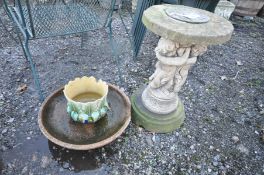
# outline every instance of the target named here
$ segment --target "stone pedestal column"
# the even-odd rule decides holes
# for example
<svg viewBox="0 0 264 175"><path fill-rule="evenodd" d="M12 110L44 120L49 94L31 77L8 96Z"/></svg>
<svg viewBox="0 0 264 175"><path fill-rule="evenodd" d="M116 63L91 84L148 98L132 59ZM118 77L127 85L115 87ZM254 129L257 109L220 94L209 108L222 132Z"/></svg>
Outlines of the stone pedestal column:
<svg viewBox="0 0 264 175"><path fill-rule="evenodd" d="M141 126L148 130L155 132L170 132L179 127L183 123L185 116L184 108L182 103L178 96L178 93L185 82L187 78L188 72L192 66L196 63L197 57L203 54L207 50L207 46L213 44L220 44L229 40L233 31L233 27L231 23L225 19L214 14L206 11L189 7L176 5L159 5L151 7L144 12L142 21L147 28L161 37L155 50L156 56L158 60L156 64L156 69L149 79L149 84L138 89L131 97L132 107L132 119L136 124Z"/></svg>
<svg viewBox="0 0 264 175"><path fill-rule="evenodd" d="M154 113L161 114L168 114L176 110L179 100L178 93L185 82L190 68L197 61L197 57L205 52L207 48L206 46L192 45L182 45L179 43L172 41L168 39L161 38L155 50L158 61L156 64L156 69L153 75L149 78L150 82L147 88L143 91L142 98L143 103L146 108L150 111Z"/></svg>

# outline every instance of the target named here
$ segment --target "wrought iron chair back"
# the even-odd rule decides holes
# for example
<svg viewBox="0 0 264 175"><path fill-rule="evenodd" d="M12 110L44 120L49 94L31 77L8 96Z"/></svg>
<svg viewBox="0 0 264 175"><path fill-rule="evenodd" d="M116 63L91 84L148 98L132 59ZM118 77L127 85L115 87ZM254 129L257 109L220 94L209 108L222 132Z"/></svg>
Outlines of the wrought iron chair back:
<svg viewBox="0 0 264 175"><path fill-rule="evenodd" d="M106 1L102 0L47 0L15 0L13 6L7 6L8 11L11 15L17 19L16 24L26 28L30 38L39 38L71 34L84 32L101 28L106 26L109 21L111 16L113 12L113 7L115 0ZM5 2L8 0L4 0L4 4Z"/></svg>
<svg viewBox="0 0 264 175"><path fill-rule="evenodd" d="M22 34L23 38L20 38L21 43L25 56L30 64L35 84L41 100L45 99L41 90L41 85L39 79L28 45L30 39L34 39L72 34L81 33L106 27L109 29L109 37L113 55L118 67L119 78L121 82L121 78L120 67L113 39L111 25L113 12L115 8L116 0L14 0L13 4L7 0L3 0L5 9L8 15L13 21L19 29Z"/></svg>

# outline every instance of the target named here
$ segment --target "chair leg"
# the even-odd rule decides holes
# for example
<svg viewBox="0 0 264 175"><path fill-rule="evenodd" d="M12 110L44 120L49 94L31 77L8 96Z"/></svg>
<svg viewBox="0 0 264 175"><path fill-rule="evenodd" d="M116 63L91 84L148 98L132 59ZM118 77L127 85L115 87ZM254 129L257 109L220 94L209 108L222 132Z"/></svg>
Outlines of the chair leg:
<svg viewBox="0 0 264 175"><path fill-rule="evenodd" d="M112 55L115 60L118 70L118 73L120 85L123 85L123 81L121 71L121 66L119 60L119 56L117 54L117 50L116 46L114 42L112 30L111 21L108 26L109 32L108 36L109 35L110 44L112 52Z"/></svg>
<svg viewBox="0 0 264 175"><path fill-rule="evenodd" d="M39 77L36 70L34 62L33 62L31 54L29 50L28 43L28 39L25 39L23 43L21 43L23 50L24 54L30 65L34 81L36 89L38 90L39 97L41 102L44 101L44 98L41 88Z"/></svg>
<svg viewBox="0 0 264 175"><path fill-rule="evenodd" d="M125 29L125 31L129 39L130 44L133 54L133 60L136 61L136 55L134 51L135 51L133 39L133 37L132 37L130 32L125 23L120 10L119 9L118 13L121 20L121 22Z"/></svg>
<svg viewBox="0 0 264 175"><path fill-rule="evenodd" d="M127 35L129 35L130 32L129 32L128 28L127 28L122 15L120 10L118 10L118 13L121 20L122 24L124 27Z"/></svg>
<svg viewBox="0 0 264 175"><path fill-rule="evenodd" d="M134 39L132 35L131 36L131 32L127 27L124 21L123 17L121 13L122 13L122 8L118 9L118 11L119 17L121 21L121 22L125 29L125 31L129 38L129 40L133 54L133 60L136 61L136 56L135 52L134 43L133 39ZM129 12L132 22L133 24L134 20L131 12ZM125 4L126 0L122 0L122 4Z"/></svg>
<svg viewBox="0 0 264 175"><path fill-rule="evenodd" d="M81 33L81 48L85 47L84 46L84 42L86 42L88 35L86 31L85 33Z"/></svg>
<svg viewBox="0 0 264 175"><path fill-rule="evenodd" d="M133 23L133 15L131 10L130 12L131 8L131 5L133 5L129 3L131 3L131 0L121 0L122 4L122 6L120 7L123 7L118 9L121 10L122 8L125 9L126 9L126 10L129 14L130 17ZM130 9L127 9L128 7Z"/></svg>

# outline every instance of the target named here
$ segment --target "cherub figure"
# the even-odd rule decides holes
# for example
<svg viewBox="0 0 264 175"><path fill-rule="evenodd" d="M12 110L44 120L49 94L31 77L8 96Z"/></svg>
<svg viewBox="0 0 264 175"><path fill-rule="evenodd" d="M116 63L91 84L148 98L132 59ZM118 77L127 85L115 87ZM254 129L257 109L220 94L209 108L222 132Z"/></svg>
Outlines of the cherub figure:
<svg viewBox="0 0 264 175"><path fill-rule="evenodd" d="M178 44L174 44L176 43L170 40L167 40L163 38L161 38L158 43L158 45L155 50L155 52L161 55L161 56L172 57L176 55L176 51L179 46Z"/></svg>
<svg viewBox="0 0 264 175"><path fill-rule="evenodd" d="M155 71L149 79L151 82L150 81L150 86L155 89L160 87L165 86L165 89L169 89L173 84L173 79L176 69L176 67L174 66L169 66L171 65L162 64L159 60L156 64L156 69Z"/></svg>
<svg viewBox="0 0 264 175"><path fill-rule="evenodd" d="M150 81L150 86L153 90L158 91L160 95L162 94L166 96L173 94L177 94L186 80L188 73L188 71L192 65L196 62L198 56L203 54L207 50L207 46L197 45L187 45L189 44L181 45L173 41L161 38L156 49L155 48L156 55L159 60L156 65L156 70L149 79Z"/></svg>
<svg viewBox="0 0 264 175"><path fill-rule="evenodd" d="M207 47L203 45L194 45L193 47L192 45L191 52L190 56L192 57L196 57L200 56L206 52L207 51Z"/></svg>
<svg viewBox="0 0 264 175"><path fill-rule="evenodd" d="M186 63L185 65L181 66L178 67L178 71L175 72L174 81L174 92L177 93L178 93L185 82L187 78L188 72L190 68L194 63L195 65L195 63L197 59L196 57L192 57L194 58L189 58Z"/></svg>
<svg viewBox="0 0 264 175"><path fill-rule="evenodd" d="M175 78L175 76L179 71L181 67L180 66L184 64L188 60L191 49L187 47L185 48L179 48L179 44L177 44L169 40L161 39L156 50L156 54L160 61L157 62L155 71L149 79L151 81L150 83L150 87L157 90L158 89L160 95L162 94L166 96L174 94ZM166 64L163 62L169 62L172 64Z"/></svg>

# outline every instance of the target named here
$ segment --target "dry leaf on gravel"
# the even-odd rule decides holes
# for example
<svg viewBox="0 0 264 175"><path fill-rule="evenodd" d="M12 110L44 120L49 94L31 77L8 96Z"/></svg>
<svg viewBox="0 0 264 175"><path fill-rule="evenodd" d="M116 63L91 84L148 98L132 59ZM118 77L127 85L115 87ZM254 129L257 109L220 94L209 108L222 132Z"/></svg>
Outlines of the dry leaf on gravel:
<svg viewBox="0 0 264 175"><path fill-rule="evenodd" d="M27 89L27 85L25 84L23 84L19 86L17 90L17 92L22 93Z"/></svg>

